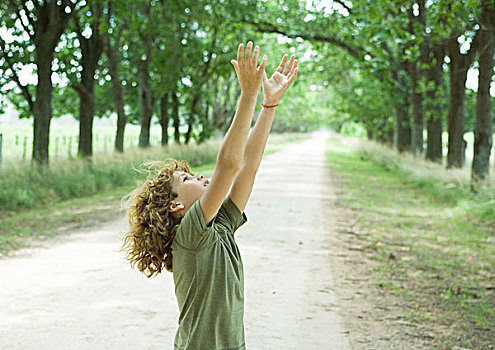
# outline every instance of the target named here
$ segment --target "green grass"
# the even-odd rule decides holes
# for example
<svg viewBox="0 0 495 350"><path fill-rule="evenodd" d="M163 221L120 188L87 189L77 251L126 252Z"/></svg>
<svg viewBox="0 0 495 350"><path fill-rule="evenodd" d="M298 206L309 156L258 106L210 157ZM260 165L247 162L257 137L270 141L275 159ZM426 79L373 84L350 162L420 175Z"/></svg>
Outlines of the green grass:
<svg viewBox="0 0 495 350"><path fill-rule="evenodd" d="M120 212L120 199L143 181L146 174L135 171L144 161L169 158L188 159L195 173L204 173L207 177L211 176L216 164L216 157L221 140L217 139L201 145L175 146L151 148L147 150L130 150L118 157L102 154L95 155L91 166L81 160L53 160L48 169L36 168L21 163L0 168L0 256L16 249L30 245L36 241L57 235L72 228L89 226L105 220L114 219ZM309 136L305 134L288 134L284 135L271 135L265 154L275 152L291 143L306 140Z"/></svg>
<svg viewBox="0 0 495 350"><path fill-rule="evenodd" d="M410 303L410 308L404 316L412 322L421 322L429 324L433 330L438 326L449 328L449 332L438 332L435 341L439 349L447 349L454 345L480 349L495 345L495 226L494 203L490 204L494 197L494 189L486 189L484 193L474 195L469 192L469 174L466 170L446 171L440 166L429 164L411 156L399 156L392 151L373 144L348 138L336 137L329 140L327 151L327 159L337 179L341 199L352 210L359 227L367 232L366 238L378 264L374 272L377 283Z"/></svg>
<svg viewBox="0 0 495 350"><path fill-rule="evenodd" d="M116 187L133 185L143 176L133 170L146 160L171 158L188 159L191 165L194 166L215 161L219 145L219 140L215 140L200 146L195 145L159 147L146 150L131 150L122 155L112 155L96 154L90 164L81 159L63 160L59 159L52 161L48 167L42 167L21 163L4 166L0 169L0 207L2 211L13 211L30 208L55 202L106 191Z"/></svg>

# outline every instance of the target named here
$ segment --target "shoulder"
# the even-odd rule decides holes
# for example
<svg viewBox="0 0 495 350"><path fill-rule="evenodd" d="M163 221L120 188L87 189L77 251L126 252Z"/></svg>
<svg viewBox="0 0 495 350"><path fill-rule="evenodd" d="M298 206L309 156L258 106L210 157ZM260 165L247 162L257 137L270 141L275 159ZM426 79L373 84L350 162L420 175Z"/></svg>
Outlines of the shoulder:
<svg viewBox="0 0 495 350"><path fill-rule="evenodd" d="M223 202L215 219L215 223L223 226L230 231L234 232L248 220L245 214L239 209L228 195Z"/></svg>

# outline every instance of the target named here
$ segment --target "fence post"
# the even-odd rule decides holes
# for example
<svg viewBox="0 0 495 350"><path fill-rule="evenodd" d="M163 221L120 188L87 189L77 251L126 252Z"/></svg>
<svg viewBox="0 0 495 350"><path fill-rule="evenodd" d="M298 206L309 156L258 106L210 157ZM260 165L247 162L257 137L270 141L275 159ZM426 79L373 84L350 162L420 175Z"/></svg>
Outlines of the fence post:
<svg viewBox="0 0 495 350"><path fill-rule="evenodd" d="M26 158L27 142L27 138L28 137L24 136L23 143L23 160L27 159Z"/></svg>
<svg viewBox="0 0 495 350"><path fill-rule="evenodd" d="M2 162L2 148L3 136L0 132L0 166Z"/></svg>
<svg viewBox="0 0 495 350"><path fill-rule="evenodd" d="M72 145L72 136L68 138L68 159L72 159L71 151Z"/></svg>

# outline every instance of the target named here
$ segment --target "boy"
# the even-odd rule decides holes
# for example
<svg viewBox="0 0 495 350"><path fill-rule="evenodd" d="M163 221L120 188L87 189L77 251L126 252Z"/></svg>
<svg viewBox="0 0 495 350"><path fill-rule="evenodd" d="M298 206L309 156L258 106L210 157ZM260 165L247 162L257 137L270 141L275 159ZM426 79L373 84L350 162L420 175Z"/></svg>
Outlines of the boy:
<svg viewBox="0 0 495 350"><path fill-rule="evenodd" d="M244 317L243 265L234 237L235 231L247 220L243 212L251 193L255 177L259 167L275 112L276 106L297 75L297 60L285 54L275 73L269 80L265 73L266 55L262 59L261 65L257 67L259 48L249 41L245 49L243 44L239 45L237 59L232 61L241 89L241 95L235 116L218 153L215 171L210 182L201 175L193 176L186 162L153 163L149 165L159 165L160 169L141 186L127 196L129 231L123 243L131 264L150 277L161 272L163 268L173 272L176 296L180 310L179 325L174 344L175 349L245 349L243 316ZM248 135L260 86L263 85L264 100L262 110L252 132Z"/></svg>

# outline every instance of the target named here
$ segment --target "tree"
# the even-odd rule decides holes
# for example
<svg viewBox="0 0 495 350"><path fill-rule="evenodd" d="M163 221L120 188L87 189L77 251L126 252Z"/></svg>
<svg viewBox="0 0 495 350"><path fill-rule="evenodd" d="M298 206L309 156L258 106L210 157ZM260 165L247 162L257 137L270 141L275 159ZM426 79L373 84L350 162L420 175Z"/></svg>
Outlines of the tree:
<svg viewBox="0 0 495 350"><path fill-rule="evenodd" d="M474 144L474 156L472 165L471 186L474 191L484 184L488 178L489 174L489 162L492 145L493 121L492 103L490 93L490 85L492 80L494 65L495 43L495 1L485 0L481 2L481 7L478 52L479 58L479 80L477 97L476 102L476 120L474 130L475 143Z"/></svg>
<svg viewBox="0 0 495 350"><path fill-rule="evenodd" d="M126 13L127 8L121 1L108 1L106 21L107 30L103 33L104 37L105 46L104 50L108 59L108 68L111 79L113 100L115 109L117 113L117 118L116 133L114 147L117 152L123 153L124 149L124 139L125 127L127 123L127 118L124 107L124 94L119 70L121 57L118 56L121 49L123 31L127 29L129 25L128 21L122 16L122 12ZM117 7L117 13L113 12L116 5Z"/></svg>
<svg viewBox="0 0 495 350"><path fill-rule="evenodd" d="M102 34L102 28L101 24L103 15L104 5L102 1L94 1L90 3L88 10L73 19L81 53L80 63L81 67L80 76L80 82L76 83L73 79L71 86L79 94L79 125L80 123L79 137L78 154L86 158L92 156L93 130L93 123L95 112L95 74L99 66L99 61L105 45L105 35Z"/></svg>
<svg viewBox="0 0 495 350"><path fill-rule="evenodd" d="M50 124L52 113L52 66L55 49L71 18L80 6L78 0L42 1L21 1L9 0L1 3L1 11L3 15L0 23L1 27L11 28L12 41L8 42L5 38L0 38L0 53L3 60L3 71L8 73L8 79L15 82L26 100L30 111L34 117L33 153L32 158L34 162L41 164L48 164L49 156L48 151ZM32 64L36 65L37 81L34 96L32 90L26 85L22 84L19 75L20 62L22 67Z"/></svg>
<svg viewBox="0 0 495 350"><path fill-rule="evenodd" d="M467 73L475 58L479 41L479 31L474 32L474 28L477 23L474 20L470 22L462 22L451 23L452 29L449 37L447 41L447 52L450 59L449 69L450 85L449 111L448 114L448 132L449 136L447 162L447 168L462 168L465 162L465 154L466 142L463 137L465 130L465 96ZM464 14L467 10L463 1L452 4L452 11L457 14ZM459 41L471 39L470 48L463 52ZM456 14L456 18L451 18L450 21L458 21Z"/></svg>

